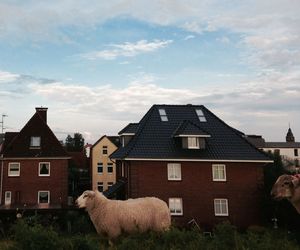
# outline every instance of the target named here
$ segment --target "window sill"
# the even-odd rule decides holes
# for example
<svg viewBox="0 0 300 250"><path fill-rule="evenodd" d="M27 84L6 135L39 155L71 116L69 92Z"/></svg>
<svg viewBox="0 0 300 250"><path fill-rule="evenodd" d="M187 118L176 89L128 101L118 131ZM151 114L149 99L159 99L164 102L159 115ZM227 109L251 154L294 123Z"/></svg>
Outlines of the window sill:
<svg viewBox="0 0 300 250"><path fill-rule="evenodd" d="M181 214L170 214L171 216L182 217L183 217L183 213Z"/></svg>

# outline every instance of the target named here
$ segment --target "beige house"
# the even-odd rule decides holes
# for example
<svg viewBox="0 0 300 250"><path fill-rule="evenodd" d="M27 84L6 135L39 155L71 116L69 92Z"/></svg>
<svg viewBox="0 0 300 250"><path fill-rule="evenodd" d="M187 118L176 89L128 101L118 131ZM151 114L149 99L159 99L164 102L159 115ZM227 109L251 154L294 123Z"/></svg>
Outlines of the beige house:
<svg viewBox="0 0 300 250"><path fill-rule="evenodd" d="M101 192L106 190L116 182L116 166L114 162L110 160L109 156L118 148L119 142L119 136L107 136L105 135L99 139L91 148L90 153L91 158L92 186L93 190L97 189Z"/></svg>

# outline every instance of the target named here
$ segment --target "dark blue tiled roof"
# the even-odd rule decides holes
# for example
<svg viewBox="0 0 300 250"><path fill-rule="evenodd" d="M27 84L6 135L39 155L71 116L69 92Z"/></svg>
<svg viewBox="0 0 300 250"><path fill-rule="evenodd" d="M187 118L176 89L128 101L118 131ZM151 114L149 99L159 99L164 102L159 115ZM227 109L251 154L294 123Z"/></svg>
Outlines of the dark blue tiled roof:
<svg viewBox="0 0 300 250"><path fill-rule="evenodd" d="M229 126L202 105L153 105L140 122L135 134L129 143L125 147L121 147L111 155L111 158L118 159L130 158L141 159L187 159L232 160L269 161L270 159L246 140L238 131ZM184 121L188 121L212 137L206 138L206 149L183 149L179 142L179 138L174 138L174 133ZM165 109L169 121L161 121L160 115L158 109ZM206 122L200 122L195 109L201 109L206 119Z"/></svg>
<svg viewBox="0 0 300 250"><path fill-rule="evenodd" d="M179 126L176 130L175 129L174 136L185 135L192 135L205 136L209 136L209 134L205 132L199 127L191 122L186 120L182 121Z"/></svg>
<svg viewBox="0 0 300 250"><path fill-rule="evenodd" d="M120 180L118 181L108 189L107 190L103 192L103 195L107 197L107 198L111 198L125 186L126 182L125 180Z"/></svg>
<svg viewBox="0 0 300 250"><path fill-rule="evenodd" d="M118 133L120 135L126 133L130 133L135 134L138 128L139 123L130 123Z"/></svg>

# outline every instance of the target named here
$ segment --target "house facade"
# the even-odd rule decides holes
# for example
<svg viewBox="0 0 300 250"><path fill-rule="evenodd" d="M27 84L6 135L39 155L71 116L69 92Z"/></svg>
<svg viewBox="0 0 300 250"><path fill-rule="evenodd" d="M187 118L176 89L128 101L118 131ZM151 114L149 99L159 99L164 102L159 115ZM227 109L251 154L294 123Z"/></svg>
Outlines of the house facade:
<svg viewBox="0 0 300 250"><path fill-rule="evenodd" d="M122 180L125 186L119 195L125 198L134 198L148 196L155 196L164 200L169 206L173 221L181 225L185 225L193 219L203 228L210 228L215 224L223 220L230 220L233 224L242 227L261 223L261 204L263 184L263 168L272 161L264 154L243 138L241 133L226 124L202 105L153 105L139 123L130 124L119 133L123 145L110 156L117 162L117 178L118 182Z"/></svg>
<svg viewBox="0 0 300 250"><path fill-rule="evenodd" d="M262 136L258 135L248 135L246 136L247 140L257 147L258 148L266 152L269 152L280 155L285 169L291 172L299 172L300 170L300 142L296 142L291 128L289 128L286 135L286 141L284 142L266 142L264 138Z"/></svg>
<svg viewBox="0 0 300 250"><path fill-rule="evenodd" d="M0 155L1 166L0 199L1 202L0 209L54 209L61 208L67 205L68 185L68 161L70 158L47 124L47 108L36 108L36 112L22 129L20 132L9 132L5 133L5 139L2 145Z"/></svg>
<svg viewBox="0 0 300 250"><path fill-rule="evenodd" d="M111 154L118 148L119 144L119 137L115 136L108 136L104 135L91 147L90 151L92 179L92 190L98 190L102 192L108 189L115 184L116 180L116 166L115 162L110 159L109 156Z"/></svg>

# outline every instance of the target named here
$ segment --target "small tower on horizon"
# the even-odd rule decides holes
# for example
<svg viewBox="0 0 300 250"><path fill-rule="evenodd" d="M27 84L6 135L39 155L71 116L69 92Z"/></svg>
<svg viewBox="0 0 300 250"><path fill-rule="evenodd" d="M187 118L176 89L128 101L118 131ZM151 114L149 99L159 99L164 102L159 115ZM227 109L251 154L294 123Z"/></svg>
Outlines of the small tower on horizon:
<svg viewBox="0 0 300 250"><path fill-rule="evenodd" d="M290 124L289 127L286 137L286 142L295 142L295 138L290 127Z"/></svg>

